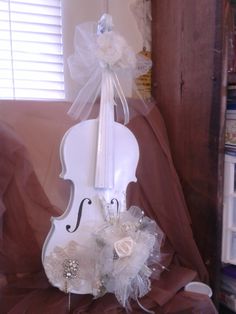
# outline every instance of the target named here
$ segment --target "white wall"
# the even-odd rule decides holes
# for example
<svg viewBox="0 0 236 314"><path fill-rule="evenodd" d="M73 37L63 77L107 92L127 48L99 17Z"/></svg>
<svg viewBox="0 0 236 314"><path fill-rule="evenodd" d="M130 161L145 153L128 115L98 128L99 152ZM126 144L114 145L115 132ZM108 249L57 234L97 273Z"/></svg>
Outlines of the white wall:
<svg viewBox="0 0 236 314"><path fill-rule="evenodd" d="M75 26L83 22L90 21L98 21L103 12L105 5L105 0L62 0L63 6L63 24L64 26L63 31L65 66L66 95L67 100L73 100L77 90L75 82L71 80L67 65L67 57L73 53L73 41ZM140 32L139 32L133 15L130 9L130 4L136 1L134 0L109 0L109 14L113 15L114 30L118 31L127 41L133 48L136 53L142 49L142 40ZM129 94L128 89L125 94Z"/></svg>

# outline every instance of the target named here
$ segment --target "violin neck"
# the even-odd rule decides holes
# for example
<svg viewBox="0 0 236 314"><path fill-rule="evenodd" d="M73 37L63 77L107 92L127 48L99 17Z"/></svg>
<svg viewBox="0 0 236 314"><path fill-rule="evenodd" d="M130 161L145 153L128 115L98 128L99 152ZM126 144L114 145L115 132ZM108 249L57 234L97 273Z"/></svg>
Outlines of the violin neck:
<svg viewBox="0 0 236 314"><path fill-rule="evenodd" d="M114 143L114 132L113 128L114 122L114 93L113 76L112 72L108 69L104 69L102 76L101 92L100 107L98 129L97 154L95 176L95 188L108 189L112 189L114 186L114 151L113 147Z"/></svg>

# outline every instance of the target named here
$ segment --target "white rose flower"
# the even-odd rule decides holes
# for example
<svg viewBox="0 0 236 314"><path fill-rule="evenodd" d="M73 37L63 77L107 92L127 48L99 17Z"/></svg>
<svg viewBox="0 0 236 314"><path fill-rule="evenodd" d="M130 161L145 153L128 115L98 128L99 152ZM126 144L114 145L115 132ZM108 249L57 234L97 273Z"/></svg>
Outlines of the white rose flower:
<svg viewBox="0 0 236 314"><path fill-rule="evenodd" d="M132 254L134 246L135 243L131 237L125 237L120 240L116 241L114 244L114 248L116 253L119 257L120 258L130 256Z"/></svg>
<svg viewBox="0 0 236 314"><path fill-rule="evenodd" d="M131 48L127 44L124 38L112 31L108 32L101 33L97 38L97 56L99 60L103 63L107 64L112 67L115 66L122 68L135 67L136 61L135 55Z"/></svg>

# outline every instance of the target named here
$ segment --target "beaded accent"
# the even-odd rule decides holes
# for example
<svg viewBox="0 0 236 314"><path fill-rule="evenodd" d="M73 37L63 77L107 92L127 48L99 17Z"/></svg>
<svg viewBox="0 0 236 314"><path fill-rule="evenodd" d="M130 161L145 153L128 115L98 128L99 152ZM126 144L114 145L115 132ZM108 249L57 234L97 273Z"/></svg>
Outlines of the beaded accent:
<svg viewBox="0 0 236 314"><path fill-rule="evenodd" d="M78 260L70 259L66 259L63 263L63 270L64 268L63 276L67 279L77 278L78 276L79 268L79 264Z"/></svg>

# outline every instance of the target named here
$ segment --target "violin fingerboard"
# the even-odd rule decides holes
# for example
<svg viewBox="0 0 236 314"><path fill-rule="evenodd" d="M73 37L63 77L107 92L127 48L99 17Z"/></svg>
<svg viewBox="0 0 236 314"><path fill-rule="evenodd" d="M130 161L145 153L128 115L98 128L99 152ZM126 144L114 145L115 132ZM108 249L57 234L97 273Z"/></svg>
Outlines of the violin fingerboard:
<svg viewBox="0 0 236 314"><path fill-rule="evenodd" d="M110 189L114 187L114 128L113 130L114 122L114 89L112 77L110 71L104 71L102 79L101 96L100 109L98 129L97 155L96 163L95 184L95 188Z"/></svg>

